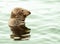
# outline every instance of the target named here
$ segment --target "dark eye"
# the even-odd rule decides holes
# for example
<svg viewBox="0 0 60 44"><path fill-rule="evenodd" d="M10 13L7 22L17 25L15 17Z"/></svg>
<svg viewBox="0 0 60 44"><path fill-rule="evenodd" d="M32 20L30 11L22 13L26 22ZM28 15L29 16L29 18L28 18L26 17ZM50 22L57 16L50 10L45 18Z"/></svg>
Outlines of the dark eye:
<svg viewBox="0 0 60 44"><path fill-rule="evenodd" d="M26 17L26 15L23 16Z"/></svg>
<svg viewBox="0 0 60 44"><path fill-rule="evenodd" d="M22 11L23 11L23 10L22 9Z"/></svg>

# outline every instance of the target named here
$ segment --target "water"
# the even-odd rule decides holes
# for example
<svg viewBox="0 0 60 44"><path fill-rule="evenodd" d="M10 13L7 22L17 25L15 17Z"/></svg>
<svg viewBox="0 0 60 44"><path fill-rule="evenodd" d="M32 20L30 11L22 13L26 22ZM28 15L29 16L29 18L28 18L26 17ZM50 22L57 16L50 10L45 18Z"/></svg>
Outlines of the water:
<svg viewBox="0 0 60 44"><path fill-rule="evenodd" d="M60 0L0 0L0 44L60 44ZM24 41L16 41L12 40L9 36L11 32L9 27L8 26L8 22L10 15L11 10L15 7L20 7L30 10L32 14L31 15L27 17L26 22L26 26L30 28L31 28L31 36L30 40Z"/></svg>

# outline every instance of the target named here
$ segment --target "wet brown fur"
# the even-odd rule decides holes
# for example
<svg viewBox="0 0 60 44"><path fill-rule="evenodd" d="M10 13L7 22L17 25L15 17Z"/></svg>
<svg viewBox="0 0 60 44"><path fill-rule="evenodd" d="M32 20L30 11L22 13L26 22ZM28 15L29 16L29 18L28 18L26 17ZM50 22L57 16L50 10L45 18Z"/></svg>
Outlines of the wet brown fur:
<svg viewBox="0 0 60 44"><path fill-rule="evenodd" d="M11 38L18 37L23 37L20 35L23 35L29 33L31 32L26 32L30 30L30 29L25 26L25 19L29 14L30 16L31 12L25 9L21 8L14 8L11 13L11 16L9 22L9 26L12 32L11 37Z"/></svg>

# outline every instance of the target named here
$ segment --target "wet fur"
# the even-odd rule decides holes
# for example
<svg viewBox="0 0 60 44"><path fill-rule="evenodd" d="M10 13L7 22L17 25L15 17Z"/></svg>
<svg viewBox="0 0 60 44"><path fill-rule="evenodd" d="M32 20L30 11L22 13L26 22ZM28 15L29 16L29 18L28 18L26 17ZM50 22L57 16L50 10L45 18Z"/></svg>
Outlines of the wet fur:
<svg viewBox="0 0 60 44"><path fill-rule="evenodd" d="M26 31L28 31L31 30L25 26L25 19L29 14L30 16L31 12L25 9L21 8L14 8L11 13L11 16L9 22L9 26L12 32L11 37L12 38L17 37L21 37L22 38L21 34L22 35L31 33Z"/></svg>

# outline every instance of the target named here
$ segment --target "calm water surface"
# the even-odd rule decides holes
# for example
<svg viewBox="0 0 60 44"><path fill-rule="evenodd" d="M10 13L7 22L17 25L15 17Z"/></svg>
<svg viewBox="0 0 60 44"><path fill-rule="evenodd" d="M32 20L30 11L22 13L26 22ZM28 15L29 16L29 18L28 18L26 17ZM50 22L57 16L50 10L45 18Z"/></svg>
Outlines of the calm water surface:
<svg viewBox="0 0 60 44"><path fill-rule="evenodd" d="M60 0L0 0L0 44L60 44ZM24 41L13 41L9 36L11 32L9 27L8 26L8 22L10 15L11 10L15 7L20 7L30 10L32 14L26 18L26 26L30 28L31 28L31 36L30 40Z"/></svg>

